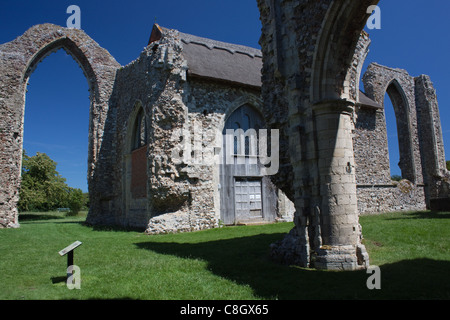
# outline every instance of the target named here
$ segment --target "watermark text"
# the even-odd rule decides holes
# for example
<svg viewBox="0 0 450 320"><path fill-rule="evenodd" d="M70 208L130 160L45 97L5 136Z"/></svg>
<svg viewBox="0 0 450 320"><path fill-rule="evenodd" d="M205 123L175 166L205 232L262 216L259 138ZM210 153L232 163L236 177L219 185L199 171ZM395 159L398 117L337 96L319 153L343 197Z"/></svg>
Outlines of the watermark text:
<svg viewBox="0 0 450 320"><path fill-rule="evenodd" d="M77 289L77 290L81 289L81 271L79 267L75 265L72 265L67 268L67 275L68 275L66 283L68 289L70 290Z"/></svg>
<svg viewBox="0 0 450 320"><path fill-rule="evenodd" d="M67 9L66 13L71 15L67 20L67 28L72 29L81 29L81 10L79 6L75 5L70 5Z"/></svg>
<svg viewBox="0 0 450 320"><path fill-rule="evenodd" d="M374 5L367 7L367 13L372 15L368 18L367 24L367 28L370 30L377 29L377 30L381 29L381 8L378 6Z"/></svg>

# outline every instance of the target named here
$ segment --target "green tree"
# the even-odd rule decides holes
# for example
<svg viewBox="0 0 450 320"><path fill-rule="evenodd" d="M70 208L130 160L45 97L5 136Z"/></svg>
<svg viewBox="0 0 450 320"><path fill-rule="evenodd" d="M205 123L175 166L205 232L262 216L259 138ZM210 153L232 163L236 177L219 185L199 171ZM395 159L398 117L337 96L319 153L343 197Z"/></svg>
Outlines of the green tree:
<svg viewBox="0 0 450 320"><path fill-rule="evenodd" d="M449 170L450 172L450 161L446 161L447 170Z"/></svg>
<svg viewBox="0 0 450 320"><path fill-rule="evenodd" d="M70 201L75 202L73 194L73 189L66 184L66 180L56 171L57 163L44 153L37 153L35 156L29 157L24 150L23 154L22 173L22 182L20 192L20 199L18 205L20 211L49 211L64 207L69 207Z"/></svg>

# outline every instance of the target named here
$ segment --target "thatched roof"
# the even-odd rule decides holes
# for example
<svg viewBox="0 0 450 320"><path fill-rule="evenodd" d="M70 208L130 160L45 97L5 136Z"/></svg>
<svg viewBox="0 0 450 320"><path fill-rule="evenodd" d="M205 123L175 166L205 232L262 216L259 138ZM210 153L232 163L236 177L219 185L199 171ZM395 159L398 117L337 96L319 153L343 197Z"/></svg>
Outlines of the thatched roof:
<svg viewBox="0 0 450 320"><path fill-rule="evenodd" d="M184 47L183 52L188 64L189 70L189 75L219 80L231 82L257 87L261 87L262 51L253 48L226 43L198 37L182 33L179 33Z"/></svg>
<svg viewBox="0 0 450 320"><path fill-rule="evenodd" d="M180 32L179 35L183 45L183 53L188 65L188 75L192 77L199 77L219 81L224 81L254 87L261 87L262 54L260 50L254 48L217 41ZM158 40L164 35L166 29L155 25L151 37L151 42Z"/></svg>
<svg viewBox="0 0 450 320"><path fill-rule="evenodd" d="M261 73L263 64L261 50L245 46L227 43L179 32L178 33L183 45L183 53L188 65L188 72L189 76L227 82L242 85L260 88L262 86ZM374 108L383 108L362 92L360 91L358 105ZM155 24L150 39L150 43L159 40L169 30Z"/></svg>

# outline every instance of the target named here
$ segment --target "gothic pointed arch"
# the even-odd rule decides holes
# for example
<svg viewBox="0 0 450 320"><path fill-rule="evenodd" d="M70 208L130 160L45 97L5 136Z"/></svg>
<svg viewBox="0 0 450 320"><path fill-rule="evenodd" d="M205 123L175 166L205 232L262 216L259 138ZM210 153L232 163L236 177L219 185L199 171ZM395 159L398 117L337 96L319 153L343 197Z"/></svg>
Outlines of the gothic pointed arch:
<svg viewBox="0 0 450 320"><path fill-rule="evenodd" d="M418 138L417 115L415 93L415 82L414 77L410 76L405 70L391 68L372 63L368 67L363 79L364 87L367 95L380 105L384 107L386 94L388 95L393 107L397 125L399 150L400 159L399 164L403 178L417 184L422 182L421 165L421 159L419 147L413 142ZM386 110L384 110L384 116L386 116Z"/></svg>
<svg viewBox="0 0 450 320"><path fill-rule="evenodd" d="M89 189L92 190L93 186L97 182L95 177L99 158L101 153L107 153L106 146L103 142L103 133L107 121L109 109L109 98L112 93L116 71L120 66L116 61L106 50L102 48L82 30L64 28L53 24L45 24L32 27L21 36L10 42L0 45L0 72L2 76L0 80L0 131L2 142L0 146L0 166L6 173L0 177L0 216L5 217L0 223L2 227L18 226L18 215L17 210L18 192L20 185L20 172L22 156L24 114L26 90L29 77L40 62L52 52L63 49L72 56L82 69L88 81L90 90L90 113L89 134L88 175Z"/></svg>
<svg viewBox="0 0 450 320"><path fill-rule="evenodd" d="M125 152L129 153L145 146L148 144L148 132L147 117L142 102L139 100L137 100L128 119L127 127L127 131L125 144L126 148Z"/></svg>
<svg viewBox="0 0 450 320"><path fill-rule="evenodd" d="M410 181L415 182L416 180L416 174L413 151L411 120L411 109L404 92L398 81L394 78L386 88L386 92L393 105L397 126L397 131L400 160L398 164L402 173L402 177Z"/></svg>
<svg viewBox="0 0 450 320"><path fill-rule="evenodd" d="M352 70L351 65L363 29L371 13L367 11L370 6L378 4L379 0L365 0L361 1L331 1L323 21L314 53L313 68L311 86L311 101L314 103L325 100L344 99L355 99L348 95L349 89L349 83L346 81L354 70Z"/></svg>
<svg viewBox="0 0 450 320"><path fill-rule="evenodd" d="M147 155L148 149L148 142L147 119L144 109L141 102L137 102L134 109L135 109L131 117L129 125L131 129L129 137L131 140L131 144L129 145L131 153L131 181L130 188L131 194L134 199L143 199L147 197L147 190L148 176L147 172L148 164L148 159Z"/></svg>

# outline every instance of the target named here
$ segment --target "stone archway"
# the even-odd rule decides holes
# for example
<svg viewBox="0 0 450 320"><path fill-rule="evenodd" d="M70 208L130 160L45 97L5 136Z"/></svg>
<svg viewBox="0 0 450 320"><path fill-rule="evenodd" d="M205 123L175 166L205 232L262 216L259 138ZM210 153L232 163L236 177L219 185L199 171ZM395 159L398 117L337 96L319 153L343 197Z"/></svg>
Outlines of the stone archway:
<svg viewBox="0 0 450 320"><path fill-rule="evenodd" d="M448 199L448 173L446 169L444 145L443 141L438 104L435 90L430 78L425 75L416 77L412 76L405 70L383 66L372 62L368 67L363 77L364 86L367 96L383 106L386 92L394 108L398 131L399 140L400 162L399 166L402 172L402 177L411 181L415 186L424 187L427 207L433 210L445 210Z"/></svg>
<svg viewBox="0 0 450 320"><path fill-rule="evenodd" d="M116 71L120 66L110 54L81 30L64 28L56 25L48 24L33 26L21 36L10 42L0 45L0 110L0 166L1 170L0 179L0 228L19 226L17 206L21 172L25 99L27 83L30 76L40 61L50 54L62 48L75 59L83 71L89 84L90 92L89 152L88 157L88 178L91 201L93 200L92 190L98 189L99 183L105 183L104 179L97 178L99 167L98 159L107 153L103 132L107 123L109 108L109 100L113 89Z"/></svg>
<svg viewBox="0 0 450 320"><path fill-rule="evenodd" d="M400 160L398 164L401 170L402 174L401 173L402 178L406 179L414 183L416 182L416 168L414 158L414 151L411 132L410 113L410 107L405 98L405 94L397 81L393 80L387 88L386 92L393 105L397 126L398 145L400 156ZM385 119L386 117L386 111L385 113Z"/></svg>
<svg viewBox="0 0 450 320"><path fill-rule="evenodd" d="M378 0L353 1L349 0L336 1L332 0L307 1L258 0L263 28L260 42L263 52L263 87L262 91L265 107L265 113L269 125L282 128L280 146L280 173L274 177L275 184L294 200L296 206L295 227L283 241L272 246L273 257L285 263L329 269L355 269L368 267L368 256L361 242L361 229L358 221L354 156L352 136L357 95L351 93L349 80L360 70L352 65L363 28L370 15L367 11L369 6L377 4Z"/></svg>
<svg viewBox="0 0 450 320"><path fill-rule="evenodd" d="M400 69L392 69L372 62L368 67L363 79L365 90L368 96L381 105L384 105L385 94L387 93L393 105L399 134L400 161L399 166L402 173L402 177L416 184L423 184L421 157L419 147L418 118L416 105L415 88L415 79L404 70Z"/></svg>

